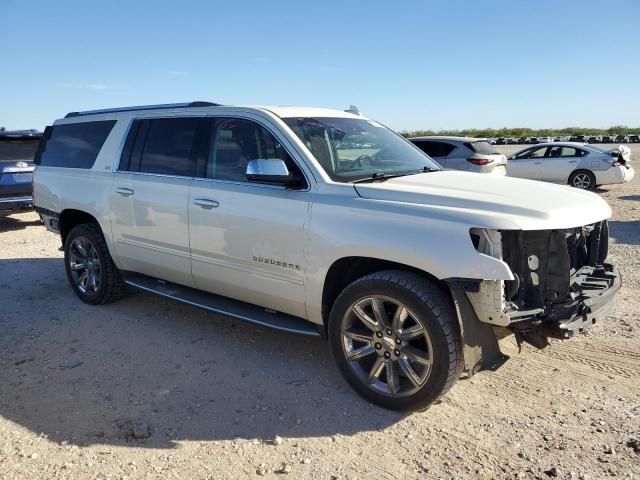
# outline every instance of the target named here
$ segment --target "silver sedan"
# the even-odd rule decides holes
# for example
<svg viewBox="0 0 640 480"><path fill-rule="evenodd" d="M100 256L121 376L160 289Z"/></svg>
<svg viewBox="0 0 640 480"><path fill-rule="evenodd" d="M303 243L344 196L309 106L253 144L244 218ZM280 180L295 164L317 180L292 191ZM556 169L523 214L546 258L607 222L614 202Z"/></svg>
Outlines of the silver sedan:
<svg viewBox="0 0 640 480"><path fill-rule="evenodd" d="M622 183L632 180L634 176L634 169L630 166L631 154L630 149L625 146L620 146L610 150L594 145L568 142L555 142L535 145L516 152L509 157L507 163L507 175L517 177L570 185L577 188L590 190L600 185Z"/></svg>

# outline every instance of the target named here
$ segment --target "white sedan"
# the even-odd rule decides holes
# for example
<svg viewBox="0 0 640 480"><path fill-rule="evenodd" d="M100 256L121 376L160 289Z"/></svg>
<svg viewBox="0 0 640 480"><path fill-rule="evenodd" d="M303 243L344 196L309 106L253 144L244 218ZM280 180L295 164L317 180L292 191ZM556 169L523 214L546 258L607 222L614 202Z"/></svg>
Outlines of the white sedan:
<svg viewBox="0 0 640 480"><path fill-rule="evenodd" d="M610 150L589 144L566 142L561 143L557 142L534 145L512 154L508 159L507 166L507 175L514 177L524 178L571 185L573 187L590 190L600 185L622 183L632 180L634 176L634 171L630 164L631 150L627 147L622 145Z"/></svg>

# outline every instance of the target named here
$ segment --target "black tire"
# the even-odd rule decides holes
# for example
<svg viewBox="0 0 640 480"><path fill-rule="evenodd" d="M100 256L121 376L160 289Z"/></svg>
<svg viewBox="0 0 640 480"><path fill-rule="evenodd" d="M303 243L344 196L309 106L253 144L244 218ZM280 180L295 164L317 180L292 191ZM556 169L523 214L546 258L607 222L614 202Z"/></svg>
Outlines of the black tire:
<svg viewBox="0 0 640 480"><path fill-rule="evenodd" d="M451 299L445 292L432 282L416 274L402 271L384 271L365 276L348 285L338 297L331 310L328 333L331 351L341 373L356 392L372 402L385 408L406 411L421 410L432 404L448 391L460 376L463 364L462 347L459 326ZM397 385L405 384L416 390L403 396L396 396L381 392L372 385L371 374L365 379L367 369L347 358L343 328L354 311L353 307L366 301L369 296L383 299L387 320L394 302L407 308L417 319L428 335L432 361L430 369L422 385L410 382L410 378L400 366L400 357L396 357L396 371L401 375L393 382ZM372 336L375 346L375 352L366 355L374 358L372 372L377 362L393 362L395 356L380 358L380 343ZM385 333L383 349L391 348L393 338L397 343L402 335L388 337ZM356 350L352 343L351 354ZM391 390L390 381L386 386ZM381 352L385 355L391 352ZM370 360L357 360L363 362Z"/></svg>
<svg viewBox="0 0 640 480"><path fill-rule="evenodd" d="M587 190L592 190L596 188L596 180L595 176L591 171L587 170L576 170L570 175L568 184L572 186L572 187Z"/></svg>
<svg viewBox="0 0 640 480"><path fill-rule="evenodd" d="M109 303L122 297L126 289L126 285L122 280L121 276L110 255L100 227L94 223L87 223L74 226L65 238L64 252L65 267L68 279L75 293L83 302L94 305ZM85 238L89 243L95 252L95 258L99 260L98 268L94 270L98 285L94 290L87 289L83 292L83 287L78 282L78 277L85 271L81 268L72 270L72 264L77 254L74 244L76 240L83 242Z"/></svg>

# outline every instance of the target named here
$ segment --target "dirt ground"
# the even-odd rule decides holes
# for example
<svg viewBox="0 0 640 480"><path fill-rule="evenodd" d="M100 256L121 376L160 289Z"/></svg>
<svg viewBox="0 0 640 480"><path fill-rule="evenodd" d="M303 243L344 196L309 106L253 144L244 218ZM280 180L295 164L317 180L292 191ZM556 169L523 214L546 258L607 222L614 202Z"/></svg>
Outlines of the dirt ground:
<svg viewBox="0 0 640 480"><path fill-rule="evenodd" d="M147 294L133 292L117 303L93 308L80 302L67 284L58 238L43 228L33 212L0 219L0 478L10 480L44 478L115 479L175 478L180 479L272 478L354 479L439 478L640 478L640 251L640 179L623 186L604 187L598 191L612 205L610 260L620 267L625 280L612 315L588 333L570 341L555 341L544 352L525 346L520 354L510 338L501 343L510 360L495 372L485 372L458 382L442 402L421 413L404 415L377 408L354 394L338 374L323 341L269 331Z"/></svg>

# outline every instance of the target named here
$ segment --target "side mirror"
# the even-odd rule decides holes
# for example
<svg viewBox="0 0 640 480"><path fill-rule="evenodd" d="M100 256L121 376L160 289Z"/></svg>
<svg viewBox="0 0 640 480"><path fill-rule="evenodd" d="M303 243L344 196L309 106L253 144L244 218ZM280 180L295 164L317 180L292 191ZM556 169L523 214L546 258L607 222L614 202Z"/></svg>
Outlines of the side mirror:
<svg viewBox="0 0 640 480"><path fill-rule="evenodd" d="M284 161L280 159L254 159L248 161L246 172L247 179L250 181L270 183L278 184L288 186L298 186L301 182L300 178L290 173Z"/></svg>

